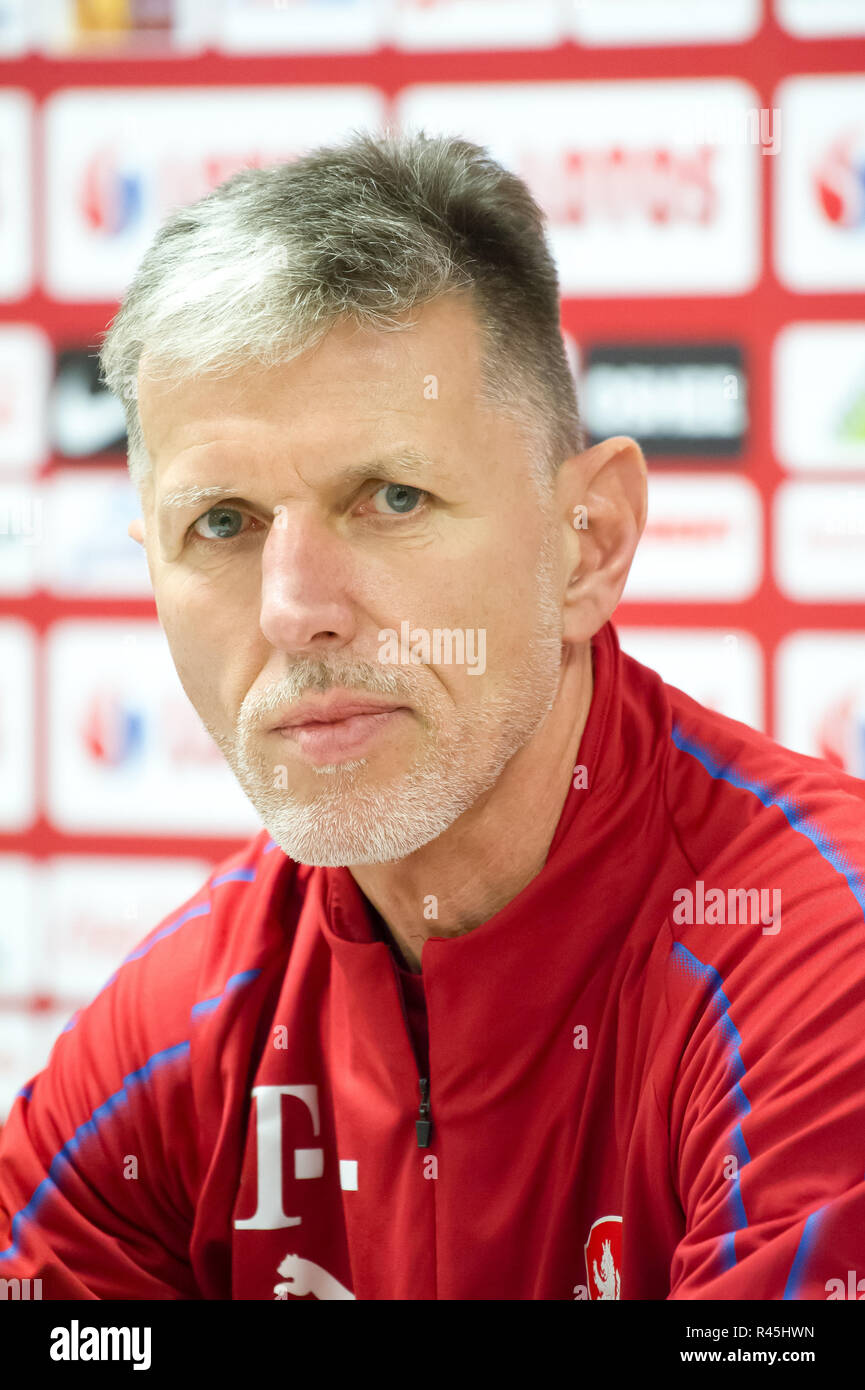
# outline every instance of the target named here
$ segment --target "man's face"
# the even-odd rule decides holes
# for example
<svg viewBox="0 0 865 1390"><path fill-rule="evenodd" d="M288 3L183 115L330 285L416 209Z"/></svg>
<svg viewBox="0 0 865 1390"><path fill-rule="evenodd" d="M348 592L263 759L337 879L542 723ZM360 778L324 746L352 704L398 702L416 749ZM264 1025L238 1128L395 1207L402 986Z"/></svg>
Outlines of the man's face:
<svg viewBox="0 0 865 1390"><path fill-rule="evenodd" d="M494 785L506 762L528 742L553 704L559 682L562 634L556 522L542 512L518 430L480 405L480 330L461 295L425 305L411 328L387 334L339 322L316 348L286 365L177 385L139 377L139 410L154 470L144 497L147 556L159 614L183 687L272 836L291 859L308 864L348 865L399 860L441 834ZM393 707L387 715L357 715L338 724L286 728L300 701L313 703L310 721L341 697ZM168 505L172 494L207 488L209 496ZM430 461L410 467L396 457L408 449Z"/></svg>

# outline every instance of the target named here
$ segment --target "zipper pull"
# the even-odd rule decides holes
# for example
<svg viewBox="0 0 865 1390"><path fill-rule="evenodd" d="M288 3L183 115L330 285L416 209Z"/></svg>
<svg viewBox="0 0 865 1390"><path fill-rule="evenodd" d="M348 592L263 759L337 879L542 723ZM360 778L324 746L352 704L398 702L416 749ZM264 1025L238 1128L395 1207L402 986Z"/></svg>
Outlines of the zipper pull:
<svg viewBox="0 0 865 1390"><path fill-rule="evenodd" d="M419 1108L420 1117L416 1122L418 1148L424 1148L429 1146L431 1127L431 1111L429 1099L429 1078L419 1078L419 1083L421 1095L421 1102Z"/></svg>

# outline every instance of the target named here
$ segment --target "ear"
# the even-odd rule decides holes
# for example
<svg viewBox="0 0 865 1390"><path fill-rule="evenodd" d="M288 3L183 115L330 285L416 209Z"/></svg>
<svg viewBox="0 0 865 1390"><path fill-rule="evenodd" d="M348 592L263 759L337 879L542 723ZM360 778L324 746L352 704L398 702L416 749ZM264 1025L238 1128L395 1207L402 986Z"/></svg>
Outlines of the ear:
<svg viewBox="0 0 865 1390"><path fill-rule="evenodd" d="M559 472L559 505L563 507L568 528L569 580L563 608L563 640L585 644L610 619L620 599L647 516L647 468L640 446L630 437L618 436L602 442L565 461Z"/></svg>
<svg viewBox="0 0 865 1390"><path fill-rule="evenodd" d="M144 524L142 519L138 518L130 523L128 527L128 535L140 544L144 546Z"/></svg>

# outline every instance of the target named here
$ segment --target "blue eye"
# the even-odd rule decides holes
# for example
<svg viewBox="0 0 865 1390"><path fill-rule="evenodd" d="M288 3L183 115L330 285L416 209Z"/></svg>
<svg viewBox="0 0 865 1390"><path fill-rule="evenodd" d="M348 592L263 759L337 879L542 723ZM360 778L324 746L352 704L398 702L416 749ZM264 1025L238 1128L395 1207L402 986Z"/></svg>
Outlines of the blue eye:
<svg viewBox="0 0 865 1390"><path fill-rule="evenodd" d="M392 513L384 512L379 514L406 514L415 509L419 498L425 495L423 490L400 484L387 484L373 495L373 502L381 493L385 494L389 506L393 508ZM379 510L376 506L375 511Z"/></svg>
<svg viewBox="0 0 865 1390"><path fill-rule="evenodd" d="M204 539L228 539L232 538L240 533L244 519L244 513L235 508L222 506L216 506L201 517L193 524L193 530ZM198 529L203 525L208 525L215 534L205 535Z"/></svg>

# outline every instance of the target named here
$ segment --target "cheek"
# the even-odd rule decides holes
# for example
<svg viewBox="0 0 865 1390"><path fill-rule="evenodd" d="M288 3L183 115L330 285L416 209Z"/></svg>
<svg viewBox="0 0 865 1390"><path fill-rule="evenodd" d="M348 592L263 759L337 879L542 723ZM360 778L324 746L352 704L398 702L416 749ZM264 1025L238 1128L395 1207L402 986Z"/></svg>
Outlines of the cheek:
<svg viewBox="0 0 865 1390"><path fill-rule="evenodd" d="M185 605L177 601L177 597L164 591L157 595L157 611L180 683L197 712L208 722L212 722L219 709L220 693L225 676L224 667L231 649L224 626L209 619L193 605Z"/></svg>

